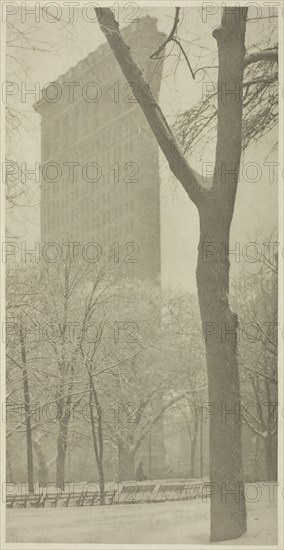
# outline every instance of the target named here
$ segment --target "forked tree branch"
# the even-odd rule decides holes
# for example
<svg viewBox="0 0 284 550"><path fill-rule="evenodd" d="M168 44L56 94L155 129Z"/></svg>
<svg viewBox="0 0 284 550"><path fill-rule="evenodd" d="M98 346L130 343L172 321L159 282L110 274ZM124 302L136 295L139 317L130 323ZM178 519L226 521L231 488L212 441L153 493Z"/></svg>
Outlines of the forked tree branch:
<svg viewBox="0 0 284 550"><path fill-rule="evenodd" d="M160 410L155 417L147 421L145 425L141 429L141 433L134 447L134 452L136 452L146 437L149 432L156 423L161 419L164 414L172 405L177 403L181 400L187 397L187 395L194 394L207 389L207 385L201 387L194 390L187 390L183 392L183 393L179 395L174 397L164 405Z"/></svg>
<svg viewBox="0 0 284 550"><path fill-rule="evenodd" d="M112 12L109 8L95 8L98 18L100 27L108 42L127 81L135 83L133 93L143 111L160 147L166 158L172 172L182 185L191 200L192 200L197 207L201 202L206 191L201 186L196 178L194 173L178 146L166 119L141 71L133 59L129 48L123 39L116 21Z"/></svg>
<svg viewBox="0 0 284 550"><path fill-rule="evenodd" d="M168 43L172 42L176 43L179 47L182 54L186 62L191 73L193 79L195 79L195 74L197 74L193 71L191 66L187 55L180 41L176 35L176 33L179 21L179 13L180 9L178 6L175 10L175 16L173 26L170 33L169 34L165 41L160 45L158 49L155 50L150 56L151 59L159 59L159 57L160 53L164 50Z"/></svg>
<svg viewBox="0 0 284 550"><path fill-rule="evenodd" d="M160 53L164 50L167 44L172 41L175 37L175 35L179 21L179 13L181 8L177 7L175 12L175 16L173 26L170 33L169 34L165 41L152 53L150 57L151 59L155 59L159 57Z"/></svg>

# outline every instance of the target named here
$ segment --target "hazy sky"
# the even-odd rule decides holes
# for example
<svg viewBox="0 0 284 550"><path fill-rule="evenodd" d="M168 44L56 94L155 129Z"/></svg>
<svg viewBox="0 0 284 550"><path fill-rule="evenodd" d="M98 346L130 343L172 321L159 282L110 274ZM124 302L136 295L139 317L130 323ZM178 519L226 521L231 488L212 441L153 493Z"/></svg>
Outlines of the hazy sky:
<svg viewBox="0 0 284 550"><path fill-rule="evenodd" d="M105 41L98 24L83 18L82 9L75 11L74 23L68 23L68 10L62 10L58 22L46 21L40 13L40 21L35 22L35 16L26 14L26 21L21 23L19 13L9 20L22 29L29 40L28 48L8 48L7 73L10 80L26 83L27 88L34 88L36 82L41 87L57 78ZM161 182L162 280L164 285L177 286L196 291L195 276L199 225L196 208L189 200L178 182L174 180L161 154ZM270 149L275 135L269 137L270 142L264 141L249 147L243 160L231 236L233 249L235 241L239 241L242 247L249 241L269 235L277 223L277 181L269 181L269 167L265 162L277 161L276 153ZM164 74L160 96L160 104L171 124L177 112L190 107L200 99L204 82L216 82L217 73L214 69L206 73L200 72L196 81L193 80L184 61L177 62L178 48L170 48L168 57L164 65ZM179 34L194 69L216 64L216 43L212 36L212 29L220 22L220 13L206 17L199 7L183 9ZM33 111L34 95L29 95L24 103L20 103L20 94L14 94L15 108L23 114L23 126L13 142L11 156L16 160L25 161L31 169L40 160L40 116ZM13 223L13 230L31 245L39 239L39 219L38 184L34 183L32 190L32 207L17 214L17 221ZM158 19L158 29L168 34L172 26L175 8L140 8L136 16L152 15ZM250 22L247 27L247 44L251 46L260 44L262 36L267 36L275 23L265 20L261 22ZM202 163L214 161L214 143L204 145L204 150L188 158L194 169L202 172ZM119 18L122 27L130 22L132 13L120 7ZM233 271L240 269L240 264L233 264ZM35 45L37 50L27 49ZM86 17L91 19L91 11Z"/></svg>

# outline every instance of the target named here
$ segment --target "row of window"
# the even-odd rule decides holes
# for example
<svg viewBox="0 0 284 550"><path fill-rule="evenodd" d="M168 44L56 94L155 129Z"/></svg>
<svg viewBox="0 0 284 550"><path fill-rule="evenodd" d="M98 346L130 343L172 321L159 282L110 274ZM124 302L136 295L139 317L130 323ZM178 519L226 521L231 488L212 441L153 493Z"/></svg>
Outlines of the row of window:
<svg viewBox="0 0 284 550"><path fill-rule="evenodd" d="M111 226L107 230L103 231L99 231L100 239L101 242L104 242L117 239L129 235L133 238L133 233L135 226L133 218L129 218L118 225ZM47 233L52 234L59 230L67 232L69 228L63 222L63 218L59 219L54 217L47 222L42 224L43 239L46 240ZM81 234L83 235L87 232L96 229L96 219L91 220L85 220L80 226L76 226L75 233L77 237ZM72 223L70 227L71 233L74 229L74 224Z"/></svg>
<svg viewBox="0 0 284 550"><path fill-rule="evenodd" d="M113 114L109 108L105 108L100 116L92 104L92 111L86 112L86 108L83 104L82 112L78 112L78 107L70 109L60 116L56 118L53 124L48 123L43 128L42 136L44 157L48 159L52 157L57 156L59 151L65 151L73 147L75 142L82 141L82 145L93 146L95 150L104 149L112 143L126 139L131 134L140 128L135 118L122 116L120 120ZM96 131L100 129L98 138ZM112 120L114 124L109 124ZM85 143L88 138L88 144Z"/></svg>
<svg viewBox="0 0 284 550"><path fill-rule="evenodd" d="M115 188L110 189L106 183L100 188L97 184L82 183L80 184L76 183L77 187L71 192L61 185L59 189L59 184L53 184L49 189L49 191L55 189L51 196L48 192L43 194L41 202L43 212L48 214L54 210L62 209L66 207L71 206L78 201L84 196L84 204L88 205L91 204L98 209L106 205L119 202L122 195L128 195L133 193L137 188L137 183L127 182L116 184Z"/></svg>
<svg viewBox="0 0 284 550"><path fill-rule="evenodd" d="M68 223L75 220L78 216L82 216L88 214L94 216L93 225L97 227L101 224L110 223L111 219L123 218L129 214L133 214L134 210L134 200L127 201L126 203L120 204L115 203L116 206L103 212L98 212L99 206L98 199L91 202L85 202L81 201L75 208L69 209L65 209L63 203L60 207L60 200L54 201L51 205L47 205L43 212L43 215L45 219L57 211L58 217L60 212L60 219L63 224ZM103 205L107 205L106 201Z"/></svg>
<svg viewBox="0 0 284 550"><path fill-rule="evenodd" d="M97 190L101 184L120 184L124 182L135 183L139 183L140 173L140 167L139 163L129 159L119 162L115 161L108 164L95 161L82 162L76 166L71 165L71 161L66 161L64 165L59 163L53 164L47 164L42 166L42 192L47 195L50 193L58 193L63 186L67 188L85 185L85 188L91 192ZM72 162L78 162L74 160Z"/></svg>

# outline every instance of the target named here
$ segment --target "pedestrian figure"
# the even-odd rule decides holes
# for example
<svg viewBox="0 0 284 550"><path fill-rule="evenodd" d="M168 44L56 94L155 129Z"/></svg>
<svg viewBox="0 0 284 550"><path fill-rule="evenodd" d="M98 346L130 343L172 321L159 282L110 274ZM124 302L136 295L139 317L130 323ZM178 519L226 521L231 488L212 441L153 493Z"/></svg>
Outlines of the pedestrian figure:
<svg viewBox="0 0 284 550"><path fill-rule="evenodd" d="M136 471L136 481L143 481L147 479L145 474L143 470L143 462L140 462L138 467Z"/></svg>

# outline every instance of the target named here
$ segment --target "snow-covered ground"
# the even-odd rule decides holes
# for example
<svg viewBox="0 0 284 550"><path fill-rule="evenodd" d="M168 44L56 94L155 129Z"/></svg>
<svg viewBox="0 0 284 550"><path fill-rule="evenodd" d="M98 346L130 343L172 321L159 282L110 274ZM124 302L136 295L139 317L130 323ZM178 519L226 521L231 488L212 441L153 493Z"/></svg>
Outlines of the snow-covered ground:
<svg viewBox="0 0 284 550"><path fill-rule="evenodd" d="M8 509L6 513L7 522L6 543L60 543L141 544L209 544L209 502L204 502L199 498L194 500L151 504L119 505L100 507L31 509ZM229 543L231 545L263 545L268 546L277 544L277 502L270 502L265 493L259 502L247 502L248 518L248 532L240 538Z"/></svg>

